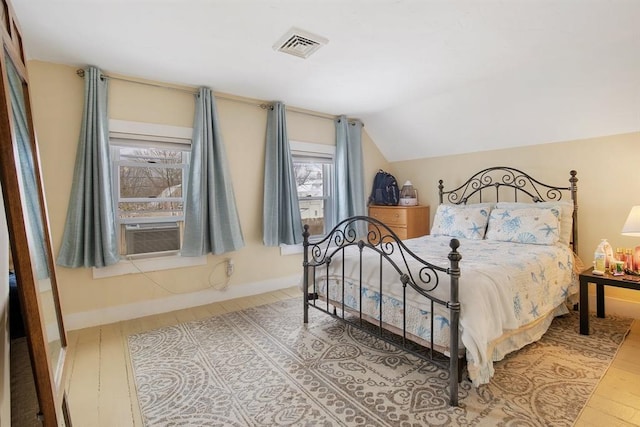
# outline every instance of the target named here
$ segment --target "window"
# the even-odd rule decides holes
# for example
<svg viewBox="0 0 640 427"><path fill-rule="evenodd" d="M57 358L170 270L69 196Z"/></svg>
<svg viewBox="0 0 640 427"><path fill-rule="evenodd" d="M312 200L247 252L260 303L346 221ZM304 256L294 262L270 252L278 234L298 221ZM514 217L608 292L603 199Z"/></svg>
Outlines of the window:
<svg viewBox="0 0 640 427"><path fill-rule="evenodd" d="M294 171L298 194L300 211L303 224L308 224L310 236L323 236L333 227L333 211L334 159L335 147L326 145L295 142L291 141L291 146Z"/></svg>
<svg viewBox="0 0 640 427"><path fill-rule="evenodd" d="M121 255L162 254L179 251L184 219L184 202L183 187L188 169L190 150L190 136L186 139L186 130L178 132L172 127L138 123L111 121L110 138L114 200L116 207L116 221L119 227L120 251Z"/></svg>

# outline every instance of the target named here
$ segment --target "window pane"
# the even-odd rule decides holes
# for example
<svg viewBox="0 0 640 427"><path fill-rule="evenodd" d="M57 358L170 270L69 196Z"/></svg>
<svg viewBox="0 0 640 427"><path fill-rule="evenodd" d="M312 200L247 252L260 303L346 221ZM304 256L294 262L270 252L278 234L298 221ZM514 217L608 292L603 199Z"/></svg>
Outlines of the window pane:
<svg viewBox="0 0 640 427"><path fill-rule="evenodd" d="M120 158L122 161L152 164L179 164L183 163L183 157L184 153L182 151L157 148L125 147L119 147L120 154Z"/></svg>
<svg viewBox="0 0 640 427"><path fill-rule="evenodd" d="M182 197L182 168L178 168L162 167L164 168L151 167L120 166L120 198L153 198Z"/></svg>
<svg viewBox="0 0 640 427"><path fill-rule="evenodd" d="M310 235L321 235L325 233L324 227L325 223L324 218L324 200L308 200L300 199L300 209L303 224L309 224L309 231Z"/></svg>
<svg viewBox="0 0 640 427"><path fill-rule="evenodd" d="M181 217L183 214L182 210L183 206L183 202L163 202L122 202L118 203L119 219L132 218L151 218L174 217Z"/></svg>
<svg viewBox="0 0 640 427"><path fill-rule="evenodd" d="M306 197L320 197L324 196L324 178L323 174L324 168L324 164L319 162L306 162L302 163L293 161L294 170L299 198L302 199Z"/></svg>
<svg viewBox="0 0 640 427"><path fill-rule="evenodd" d="M326 231L328 224L325 212L331 204L330 195L330 185L332 173L332 168L325 158L302 157L298 156L293 158L293 163L299 201L299 205L303 224L309 225L309 231L312 236L323 235Z"/></svg>

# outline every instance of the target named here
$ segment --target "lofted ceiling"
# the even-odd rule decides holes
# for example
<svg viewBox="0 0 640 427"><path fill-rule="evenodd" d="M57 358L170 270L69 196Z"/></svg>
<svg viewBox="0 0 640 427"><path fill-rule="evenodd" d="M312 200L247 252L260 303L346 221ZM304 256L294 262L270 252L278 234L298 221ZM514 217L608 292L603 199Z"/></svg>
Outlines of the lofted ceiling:
<svg viewBox="0 0 640 427"><path fill-rule="evenodd" d="M343 114L363 119L367 131L389 161L394 161L544 143L640 131L640 0L171 0L13 0L29 58L78 66L95 65L108 72L173 83L211 87L214 91L267 100L281 100L287 105L335 115ZM293 26L329 39L327 43L306 59L277 52L271 47Z"/></svg>

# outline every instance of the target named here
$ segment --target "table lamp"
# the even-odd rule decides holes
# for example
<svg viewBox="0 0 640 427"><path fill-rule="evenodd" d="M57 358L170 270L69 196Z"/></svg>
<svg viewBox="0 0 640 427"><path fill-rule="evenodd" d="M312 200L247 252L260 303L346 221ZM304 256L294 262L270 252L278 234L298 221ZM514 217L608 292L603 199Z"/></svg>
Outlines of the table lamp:
<svg viewBox="0 0 640 427"><path fill-rule="evenodd" d="M633 206L622 229L621 234L627 236L640 237L640 206ZM628 259L626 266L626 273L636 274L640 267L640 246L636 246L630 260Z"/></svg>
<svg viewBox="0 0 640 427"><path fill-rule="evenodd" d="M621 233L622 235L640 237L640 206L634 206L631 210L623 227Z"/></svg>

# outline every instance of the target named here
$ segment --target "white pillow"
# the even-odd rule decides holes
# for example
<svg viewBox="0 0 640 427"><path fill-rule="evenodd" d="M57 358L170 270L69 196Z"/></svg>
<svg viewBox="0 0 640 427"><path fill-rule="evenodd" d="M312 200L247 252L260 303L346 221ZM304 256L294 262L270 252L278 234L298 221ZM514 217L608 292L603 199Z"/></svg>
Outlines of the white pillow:
<svg viewBox="0 0 640 427"><path fill-rule="evenodd" d="M560 207L550 208L536 208L503 209L497 208L492 210L489 219L486 234L486 239L491 240L543 245L552 245L559 241L560 225L559 219L561 214Z"/></svg>
<svg viewBox="0 0 640 427"><path fill-rule="evenodd" d="M571 244L573 221L573 214L574 206L573 201L549 201L547 202L530 203L514 202L500 202L495 205L496 208L507 209L519 209L536 207L549 208L560 207L561 212L560 219L560 234L559 241L567 245Z"/></svg>
<svg viewBox="0 0 640 427"><path fill-rule="evenodd" d="M480 240L484 238L485 233L491 207L482 205L458 205L440 204L435 215L431 234L437 236L446 236Z"/></svg>

